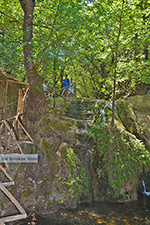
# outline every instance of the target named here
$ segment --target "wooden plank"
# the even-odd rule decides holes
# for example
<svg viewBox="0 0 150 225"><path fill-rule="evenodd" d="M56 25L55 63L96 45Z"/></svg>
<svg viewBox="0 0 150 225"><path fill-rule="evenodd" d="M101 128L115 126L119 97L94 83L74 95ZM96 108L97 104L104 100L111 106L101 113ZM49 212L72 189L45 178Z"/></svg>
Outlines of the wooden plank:
<svg viewBox="0 0 150 225"><path fill-rule="evenodd" d="M34 143L33 139L31 137L22 124L18 118L18 121L21 127L26 134L33 143Z"/></svg>
<svg viewBox="0 0 150 225"><path fill-rule="evenodd" d="M5 114L6 102L7 95L8 87L8 82L6 81L5 95L4 100L3 113L3 118L2 116L3 120L5 118Z"/></svg>
<svg viewBox="0 0 150 225"><path fill-rule="evenodd" d="M20 114L20 112L22 108L24 102L26 98L29 88L30 87L28 87L23 97L22 102L19 108L16 116L16 120L15 120L13 125L15 125L16 122Z"/></svg>
<svg viewBox="0 0 150 225"><path fill-rule="evenodd" d="M11 140L11 135L9 135L7 145L7 150L11 149L10 148Z"/></svg>
<svg viewBox="0 0 150 225"><path fill-rule="evenodd" d="M13 120L17 117L15 116L11 117L6 120ZM3 125L4 121L5 120L1 120L0 123L1 124L2 123Z"/></svg>
<svg viewBox="0 0 150 225"><path fill-rule="evenodd" d="M4 154L10 154L8 153L13 154L11 153L15 151L15 154L18 149L17 147L15 148L11 149L13 148L9 148L9 153L7 152ZM18 154L19 154L19 153L18 152ZM23 154L24 156L24 153Z"/></svg>
<svg viewBox="0 0 150 225"><path fill-rule="evenodd" d="M0 80L0 82L8 82L21 84L29 86L28 85L30 84L26 83L12 80Z"/></svg>
<svg viewBox="0 0 150 225"><path fill-rule="evenodd" d="M0 164L0 170L3 172L10 182L14 182L13 181L12 177L8 174L5 168Z"/></svg>
<svg viewBox="0 0 150 225"><path fill-rule="evenodd" d="M26 219L27 218L27 214L22 214L24 215L20 214L17 214L19 215L10 216L2 218L1 219L2 222L12 222L17 220Z"/></svg>
<svg viewBox="0 0 150 225"><path fill-rule="evenodd" d="M31 144L35 144L31 141L21 141L21 143Z"/></svg>
<svg viewBox="0 0 150 225"><path fill-rule="evenodd" d="M1 219L0 220L0 225L5 225Z"/></svg>
<svg viewBox="0 0 150 225"><path fill-rule="evenodd" d="M18 137L17 132L13 126L10 120L8 121L7 119L7 122L9 126L13 132L17 141L19 139L19 135ZM10 134L7 140L7 149L10 149L11 140L11 136Z"/></svg>
<svg viewBox="0 0 150 225"><path fill-rule="evenodd" d="M5 117L6 107L6 103L8 88L8 82L6 81L5 95L4 100L3 113L2 118L4 121ZM5 148L7 148L7 130L5 126L5 134L4 138L5 142Z"/></svg>
<svg viewBox="0 0 150 225"><path fill-rule="evenodd" d="M7 122L9 126L13 131L16 138L17 141L19 138L17 134L17 132L14 127L10 121L7 121Z"/></svg>
<svg viewBox="0 0 150 225"><path fill-rule="evenodd" d="M3 192L11 201L16 207L19 211L21 214L26 215L26 212L25 211L19 203L8 190L4 187L2 183L0 183L0 188ZM0 219L4 222L6 221L4 219Z"/></svg>
<svg viewBox="0 0 150 225"><path fill-rule="evenodd" d="M7 131L8 132L6 125L5 127L4 139L5 143L5 149L7 149L7 145L8 135Z"/></svg>
<svg viewBox="0 0 150 225"><path fill-rule="evenodd" d="M4 122L11 135L15 142L21 153L24 154L21 147L17 141L15 136L11 130L7 122L4 120Z"/></svg>
<svg viewBox="0 0 150 225"><path fill-rule="evenodd" d="M6 187L6 186L10 186L15 184L14 180L13 182L3 182L2 185Z"/></svg>
<svg viewBox="0 0 150 225"><path fill-rule="evenodd" d="M3 148L4 150L5 148L5 146L2 139L1 138L0 136L0 142Z"/></svg>
<svg viewBox="0 0 150 225"><path fill-rule="evenodd" d="M4 120L0 121L1 125L0 129L2 129L4 125L3 121Z"/></svg>
<svg viewBox="0 0 150 225"><path fill-rule="evenodd" d="M18 99L17 110L17 116L19 112L19 116L17 117L16 115L16 121L15 119L14 124L16 123L18 118L19 118L22 113L23 115L25 105L23 101L23 98L25 94L23 90L21 89L19 89ZM19 124L18 123L17 128L19 128Z"/></svg>
<svg viewBox="0 0 150 225"><path fill-rule="evenodd" d="M3 167L6 171L10 169L6 167L5 168ZM0 163L0 165L1 165L1 164Z"/></svg>
<svg viewBox="0 0 150 225"><path fill-rule="evenodd" d="M0 123L1 124L0 127L0 134L1 136L2 132L4 124L1 120Z"/></svg>

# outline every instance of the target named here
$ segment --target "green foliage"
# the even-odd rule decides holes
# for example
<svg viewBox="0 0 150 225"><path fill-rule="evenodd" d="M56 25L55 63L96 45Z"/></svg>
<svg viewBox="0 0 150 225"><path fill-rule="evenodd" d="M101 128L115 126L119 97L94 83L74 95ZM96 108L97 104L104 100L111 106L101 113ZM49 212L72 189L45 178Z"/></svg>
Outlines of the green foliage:
<svg viewBox="0 0 150 225"><path fill-rule="evenodd" d="M6 1L2 0L0 3L0 7L1 11L0 12L1 16L0 35L0 41L1 39L0 46L0 56L1 54L0 63L0 70L7 71L8 71L15 77L19 78L21 81L25 74L24 65L24 60L22 42L22 19L23 17L21 8L19 4L19 1Z"/></svg>
<svg viewBox="0 0 150 225"><path fill-rule="evenodd" d="M64 0L60 1L54 1L38 0L34 9L33 22L33 37L31 43L33 50L33 61L39 74L44 78L50 78L54 73L57 77L57 80L61 80L63 73L68 73L69 77L73 77L78 86L78 95L80 96L109 99L112 94L113 80L114 76L116 80L116 92L122 92L123 95L130 93L135 83L140 81L146 83L150 83L149 74L149 22L148 18L149 14L149 10L148 3L137 1L95 1L84 1L74 0L68 1ZM0 65L0 69L4 71L9 71L14 76L21 80L25 75L23 48L22 37L27 33L22 31L23 19L23 13L19 1L11 0L2 0L0 3L1 22L0 29L0 36L1 40L0 47L1 58ZM125 81L129 82L127 86L123 86Z"/></svg>
<svg viewBox="0 0 150 225"><path fill-rule="evenodd" d="M91 135L95 141L95 145L96 153L94 159L94 169L97 174L98 178L102 178L108 176L108 180L109 184L113 189L112 194L115 197L119 197L119 192L124 186L124 184L130 180L132 182L137 179L144 169L145 171L149 171L150 155L149 151L146 150L144 144L140 141L131 135L127 132L116 129L117 128L111 129L110 127L102 126L93 126L91 131Z"/></svg>
<svg viewBox="0 0 150 225"><path fill-rule="evenodd" d="M73 150L73 149L70 148L66 150L66 156L65 154L66 160L66 162L68 167L71 172L72 175L74 179L71 179L68 181L66 183L70 190L70 191L73 190L72 198L73 197L78 197L82 195L82 194L87 195L89 193L88 190L88 180L85 169L82 167L82 163L81 162L76 155Z"/></svg>
<svg viewBox="0 0 150 225"><path fill-rule="evenodd" d="M112 111L112 110L109 105L108 103L110 103L105 101L101 101L97 103L93 109L95 117L94 115L94 123L99 124L103 123L101 122L106 123L104 122L109 123L111 117ZM104 119L104 115L105 117L105 121L103 121Z"/></svg>
<svg viewBox="0 0 150 225"><path fill-rule="evenodd" d="M67 190L70 194L73 199L75 198L76 199L80 198L83 195L87 196L89 192L88 187L88 180L85 169L82 167L82 163L81 162L78 158L74 152L72 148L69 148L64 150L65 162L67 167L71 173L71 178L67 179L60 177L58 178L59 182L65 184L65 185L67 188Z"/></svg>
<svg viewBox="0 0 150 225"><path fill-rule="evenodd" d="M58 204L63 204L63 200L58 200Z"/></svg>
<svg viewBox="0 0 150 225"><path fill-rule="evenodd" d="M52 208L54 203L54 200L51 200L46 206L46 208Z"/></svg>

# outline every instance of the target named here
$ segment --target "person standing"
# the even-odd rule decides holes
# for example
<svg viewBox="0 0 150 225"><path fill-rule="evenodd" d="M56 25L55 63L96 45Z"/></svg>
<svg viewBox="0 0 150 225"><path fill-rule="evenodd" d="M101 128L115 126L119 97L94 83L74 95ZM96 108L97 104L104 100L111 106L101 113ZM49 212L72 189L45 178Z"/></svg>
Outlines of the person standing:
<svg viewBox="0 0 150 225"><path fill-rule="evenodd" d="M48 81L46 80L43 84L44 93L47 94L48 94Z"/></svg>
<svg viewBox="0 0 150 225"><path fill-rule="evenodd" d="M67 74L66 76L65 74L65 77L63 87L66 87L70 85L70 81Z"/></svg>
<svg viewBox="0 0 150 225"><path fill-rule="evenodd" d="M70 83L69 91L71 96L73 96L75 92L75 86L76 84L73 80L73 78L71 78Z"/></svg>
<svg viewBox="0 0 150 225"><path fill-rule="evenodd" d="M67 74L66 73L65 78L63 82L63 89L62 96L63 94L67 96L69 90L68 89L69 84L70 86L70 81Z"/></svg>

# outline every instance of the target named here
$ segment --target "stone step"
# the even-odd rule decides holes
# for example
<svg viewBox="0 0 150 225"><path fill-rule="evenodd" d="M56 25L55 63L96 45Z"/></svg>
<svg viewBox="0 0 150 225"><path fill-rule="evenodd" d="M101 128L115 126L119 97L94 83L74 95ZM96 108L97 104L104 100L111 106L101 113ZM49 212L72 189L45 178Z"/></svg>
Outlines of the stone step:
<svg viewBox="0 0 150 225"><path fill-rule="evenodd" d="M82 110L83 111L79 111L67 112L67 116L78 120L80 119L81 120L87 120L91 119L92 120L94 116L93 117L93 112L92 111Z"/></svg>

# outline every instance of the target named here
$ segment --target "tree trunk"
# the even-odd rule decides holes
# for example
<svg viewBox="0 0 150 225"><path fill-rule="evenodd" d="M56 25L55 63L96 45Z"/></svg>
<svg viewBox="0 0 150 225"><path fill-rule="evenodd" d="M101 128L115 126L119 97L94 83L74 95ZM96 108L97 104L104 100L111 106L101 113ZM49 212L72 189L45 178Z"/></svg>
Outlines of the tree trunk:
<svg viewBox="0 0 150 225"><path fill-rule="evenodd" d="M118 57L119 41L121 33L122 23L123 14L124 6L125 3L124 0L122 0L122 8L120 17L119 28L118 34L116 42L115 57L114 61L113 59L114 63L114 68L113 72L114 70L113 79L113 90L112 105L112 113L111 126L114 127L114 119L115 115L114 117L115 113L114 115L115 108L115 104L116 88L116 77L117 69Z"/></svg>
<svg viewBox="0 0 150 225"><path fill-rule="evenodd" d="M23 42L24 60L27 78L29 85L30 88L27 101L27 111L26 109L27 126L33 134L33 130L38 122L42 117L45 111L46 107L46 102L42 88L42 79L39 75L36 70L33 62L32 51L32 47L33 27L33 14L35 5L35 1L33 0L19 0L22 8L24 12L23 36Z"/></svg>
<svg viewBox="0 0 150 225"><path fill-rule="evenodd" d="M62 67L60 72L61 84L61 89L63 86L63 80L64 76L65 66L63 68Z"/></svg>

